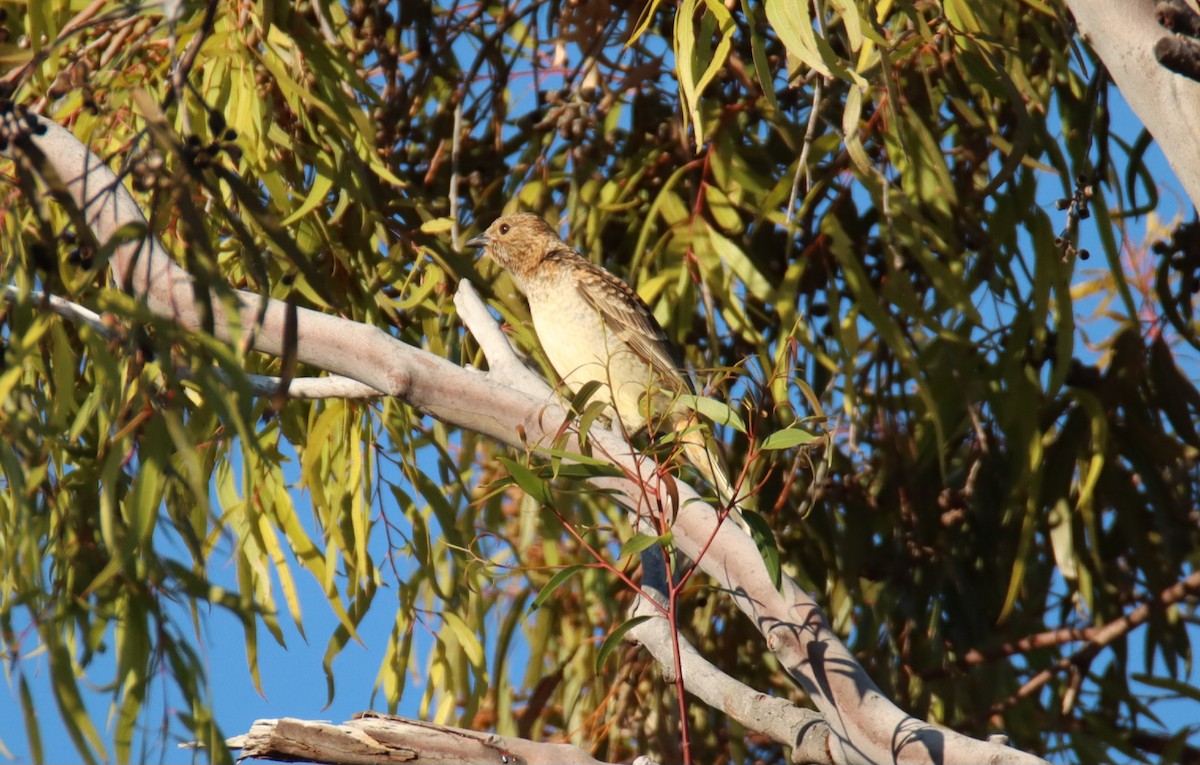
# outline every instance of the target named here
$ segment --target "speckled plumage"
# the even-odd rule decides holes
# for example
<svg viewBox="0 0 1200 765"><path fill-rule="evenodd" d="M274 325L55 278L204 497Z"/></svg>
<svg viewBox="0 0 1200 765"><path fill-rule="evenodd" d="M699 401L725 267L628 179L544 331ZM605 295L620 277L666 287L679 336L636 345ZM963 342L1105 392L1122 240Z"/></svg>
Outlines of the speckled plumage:
<svg viewBox="0 0 1200 765"><path fill-rule="evenodd" d="M628 432L633 433L645 426L650 414L671 430L682 430L683 455L712 483L725 502L731 500L732 490L716 450L702 428L696 427L694 414L677 402L679 394L693 392L678 352L641 298L624 282L570 248L544 220L534 214L520 213L499 218L483 233L466 244L483 248L486 254L507 270L528 299L535 331L552 366L573 393L592 380L601 383L593 399L610 403Z"/></svg>

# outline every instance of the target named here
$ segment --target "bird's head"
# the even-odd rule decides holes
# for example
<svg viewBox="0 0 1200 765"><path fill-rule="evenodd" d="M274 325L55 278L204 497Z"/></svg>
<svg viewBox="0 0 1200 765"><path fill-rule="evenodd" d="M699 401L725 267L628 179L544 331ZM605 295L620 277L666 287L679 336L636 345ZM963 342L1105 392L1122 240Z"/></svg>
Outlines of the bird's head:
<svg viewBox="0 0 1200 765"><path fill-rule="evenodd" d="M465 246L483 248L483 253L519 278L530 272L552 251L561 245L561 240L553 228L539 216L531 213L515 213L498 218L481 234L467 241Z"/></svg>

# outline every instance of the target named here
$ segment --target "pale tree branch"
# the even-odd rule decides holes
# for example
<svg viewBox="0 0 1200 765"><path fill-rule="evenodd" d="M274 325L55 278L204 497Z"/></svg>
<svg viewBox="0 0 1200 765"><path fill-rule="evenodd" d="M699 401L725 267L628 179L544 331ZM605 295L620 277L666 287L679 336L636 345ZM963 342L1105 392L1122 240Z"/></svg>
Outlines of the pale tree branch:
<svg viewBox="0 0 1200 765"><path fill-rule="evenodd" d="M545 380L530 369L511 345L476 290L466 279L459 282L454 298L455 307L464 326L480 345L489 366L489 375L498 381L534 395L544 396L546 400L552 400L553 392Z"/></svg>
<svg viewBox="0 0 1200 765"><path fill-rule="evenodd" d="M112 340L120 337L121 333L105 322L101 315L85 307L63 298L38 291L29 291L28 298L53 313L74 323L85 325L105 339ZM14 303L21 299L22 293L16 285L3 285L3 298L10 303Z"/></svg>
<svg viewBox="0 0 1200 765"><path fill-rule="evenodd" d="M676 549L693 560L750 620L784 669L802 687L829 725L828 760L837 763L1045 763L1039 758L996 743L977 740L908 716L885 697L830 627L816 602L787 576L776 586L754 543L736 524L720 523L717 513L688 484L677 484L678 506L666 506ZM505 383L502 375L468 369L403 342L377 328L309 310L298 309L297 361L351 378L397 398L425 414L517 447L537 450L552 446L580 452L578 440L570 431L569 412L541 388L535 394ZM146 221L129 191L65 128L29 115L37 131L21 130L27 120L5 120L10 155L16 154L20 170L38 175L57 196L77 205L102 247L126 227L147 232ZM202 326L192 276L175 264L154 237L145 232L140 238L117 245L110 260L118 284L126 285L153 312L194 331ZM653 460L639 454L617 432L593 429L589 436L593 449L622 470L627 477L594 477L590 482L630 509L668 504L667 493L650 496L660 482ZM215 335L229 343L249 336L253 350L277 356L283 352L286 303L235 290L236 311L227 311L225 299L211 299ZM483 330L474 335L490 359L512 351L502 333ZM766 722L750 723L751 729L771 728Z"/></svg>
<svg viewBox="0 0 1200 765"><path fill-rule="evenodd" d="M1139 119L1154 137L1194 205L1200 207L1200 141L1195 140L1200 122L1200 82L1167 69L1155 59L1155 48L1168 32L1156 21L1156 0L1066 0L1084 38L1100 58L1121 93Z"/></svg>
<svg viewBox="0 0 1200 765"><path fill-rule="evenodd" d="M791 760L797 763L834 764L829 746L830 726L820 714L797 706L785 699L768 696L734 679L707 660L681 634L679 641L684 684L689 692L711 707L727 714L730 718L778 743L792 748ZM674 666L671 627L662 610L667 604L668 577L662 549L654 548L641 553L643 595L636 598L631 615L649 617L628 632L626 639L644 647L658 663L669 678Z"/></svg>
<svg viewBox="0 0 1200 765"><path fill-rule="evenodd" d="M373 713L365 713L341 724L285 718L256 721L247 734L227 739L226 744L232 749L241 751L240 760L250 758L289 762L299 761L337 765L386 765L390 763L435 762L447 765L472 765L485 762L536 765L605 765L577 747L565 744L541 743Z"/></svg>
<svg viewBox="0 0 1200 765"><path fill-rule="evenodd" d="M328 398L351 399L376 398L383 395L377 390L356 380L336 375L321 377L291 378L284 393L288 398L301 399L321 399ZM119 340L123 333L114 324L106 322L104 317L85 307L60 297L32 290L27 297L55 314L76 323L85 325L107 340ZM264 396L276 396L279 392L280 378L276 376L252 374L246 373L243 378L253 394ZM21 291L14 285L3 285L3 298L9 302L17 302L21 297ZM218 367L213 370L218 377L229 380L228 372ZM187 370L179 370L183 375Z"/></svg>
<svg viewBox="0 0 1200 765"><path fill-rule="evenodd" d="M332 375L324 377L303 377L290 379L283 393L288 399L326 399L330 398L351 399L367 399L378 398L383 395L374 388L359 381L339 375ZM245 378L252 392L257 395L271 397L278 395L281 378L277 376L252 374L246 374ZM226 376L224 370L218 368L214 370L218 376Z"/></svg>

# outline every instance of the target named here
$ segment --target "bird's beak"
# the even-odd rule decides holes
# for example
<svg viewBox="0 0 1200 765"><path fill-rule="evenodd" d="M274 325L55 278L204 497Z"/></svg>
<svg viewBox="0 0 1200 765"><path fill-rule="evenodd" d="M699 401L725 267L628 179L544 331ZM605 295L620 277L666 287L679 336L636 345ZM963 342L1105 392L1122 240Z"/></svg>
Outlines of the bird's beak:
<svg viewBox="0 0 1200 765"><path fill-rule="evenodd" d="M464 246L471 248L479 248L486 247L490 241L489 237L486 232L485 232L465 242Z"/></svg>

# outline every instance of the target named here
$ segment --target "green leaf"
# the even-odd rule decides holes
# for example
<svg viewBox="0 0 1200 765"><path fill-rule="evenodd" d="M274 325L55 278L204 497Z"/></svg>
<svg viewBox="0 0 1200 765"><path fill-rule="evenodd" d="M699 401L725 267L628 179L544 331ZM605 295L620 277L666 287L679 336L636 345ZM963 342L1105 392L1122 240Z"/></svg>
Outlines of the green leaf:
<svg viewBox="0 0 1200 765"><path fill-rule="evenodd" d="M841 19L847 35L850 49L853 53L859 51L863 43L863 23L856 4L848 0L832 0L832 7Z"/></svg>
<svg viewBox="0 0 1200 765"><path fill-rule="evenodd" d="M442 618L454 635L459 645L467 656L469 662L476 667L485 667L484 651L477 635L472 631L461 617L451 612L443 612Z"/></svg>
<svg viewBox="0 0 1200 765"><path fill-rule="evenodd" d="M376 689L382 687L389 711L395 713L405 688L414 633L408 611L405 607L397 610L394 623L376 681ZM409 598L411 602L412 591L408 591ZM401 602L406 602L404 597L402 592ZM405 585L403 589L407 590L409 586Z"/></svg>
<svg viewBox="0 0 1200 765"><path fill-rule="evenodd" d="M1071 398L1077 401L1088 416L1091 430L1091 452L1086 470L1082 472L1082 479L1079 483L1076 507L1082 509L1090 509L1095 489L1106 461L1105 456L1108 451L1109 437L1109 421L1103 403L1093 393L1080 389L1072 389L1067 393Z"/></svg>
<svg viewBox="0 0 1200 765"><path fill-rule="evenodd" d="M1140 673L1134 673L1129 677L1133 681L1171 692L1182 698L1190 699L1200 703L1200 689L1186 681L1182 681L1167 677L1162 677Z"/></svg>
<svg viewBox="0 0 1200 765"><path fill-rule="evenodd" d="M740 509L743 518L750 530L751 536L761 556L768 573L774 585L778 590L782 581L782 570L780 554L775 541L775 536L765 518L757 512L747 509Z"/></svg>
<svg viewBox="0 0 1200 765"><path fill-rule="evenodd" d="M554 498L549 483L525 466L507 457L498 457L499 461L504 465L516 484L531 498L543 505L550 506L554 505Z"/></svg>
<svg viewBox="0 0 1200 765"><path fill-rule="evenodd" d="M1200 447L1200 440L1194 420L1194 413L1200 412L1200 393L1181 371L1175 361L1171 348L1163 335L1159 335L1151 345L1149 376L1155 395L1156 402L1168 419L1171 425L1184 441L1194 447Z"/></svg>
<svg viewBox="0 0 1200 765"><path fill-rule="evenodd" d="M587 444L587 437L596 421L604 417L609 417L611 412L611 408L607 403L600 401L591 401L587 406L579 418L579 428L581 445Z"/></svg>
<svg viewBox="0 0 1200 765"><path fill-rule="evenodd" d="M281 222L283 226L291 225L324 203L334 185L334 180L330 175L322 174L317 174L310 190L302 204L291 214Z"/></svg>
<svg viewBox="0 0 1200 765"><path fill-rule="evenodd" d="M56 428L62 428L70 419L76 404L76 386L75 382L77 362L61 322L51 325L51 332L53 355L52 369L54 376L54 398L51 403L52 410L51 419Z"/></svg>
<svg viewBox="0 0 1200 765"><path fill-rule="evenodd" d="M761 443L759 448L764 451L788 449L793 447L807 444L817 440L818 436L803 430L795 428L789 428L769 434Z"/></svg>
<svg viewBox="0 0 1200 765"><path fill-rule="evenodd" d="M869 176L873 174L873 164L863 145L860 133L860 123L863 104L866 93L866 86L852 86L848 90L842 117L842 130L847 151L856 168L865 175Z"/></svg>
<svg viewBox="0 0 1200 765"><path fill-rule="evenodd" d="M560 460L564 463L570 462L598 469L597 475L625 475L622 471L614 465L610 461L592 456L575 453L564 449L552 448L543 450L539 449L537 453L552 458ZM558 470L570 469L570 465L564 464ZM560 474L556 472L555 477Z"/></svg>
<svg viewBox="0 0 1200 765"><path fill-rule="evenodd" d="M752 260L745 251L731 240L710 226L705 226L704 235L708 237L714 250L721 260L737 277L745 286L749 294L767 304L773 304L779 300L774 285Z"/></svg>
<svg viewBox="0 0 1200 765"><path fill-rule="evenodd" d="M746 425L743 419L728 405L716 399L690 394L682 394L678 397L681 404L698 412L707 419L716 424L731 427L742 433L746 433Z"/></svg>
<svg viewBox="0 0 1200 765"><path fill-rule="evenodd" d="M657 11L663 0L652 0L645 4L641 11L636 25L626 44L626 47L632 46L645 32L653 20Z"/></svg>
<svg viewBox="0 0 1200 765"><path fill-rule="evenodd" d="M819 53L807 2L798 2L794 0L765 0L765 12L768 20L791 57L828 77L833 75ZM794 75L798 67L789 67L790 72Z"/></svg>
<svg viewBox="0 0 1200 765"><path fill-rule="evenodd" d="M104 747L99 735L88 713L79 690L77 674L69 650L58 637L50 637L44 629L41 633L46 646L52 684L63 722L77 749L87 763L96 763L95 752L103 751ZM56 628L47 624L48 629L52 631Z"/></svg>
<svg viewBox="0 0 1200 765"><path fill-rule="evenodd" d="M554 478L562 478L570 480L586 480L601 477L624 477L625 473L619 468L611 464L603 463L599 464L583 463L569 464L559 463L554 472Z"/></svg>
<svg viewBox="0 0 1200 765"><path fill-rule="evenodd" d="M700 100L704 90L724 65L729 53L735 28L732 16L724 6L715 0L703 0L705 11L701 18L699 35L696 34L694 19L701 0L683 0L675 13L674 38L677 69L685 115L690 117L694 132L697 151L706 139L700 113ZM720 35L717 46L713 49L712 38L715 33Z"/></svg>
<svg viewBox="0 0 1200 765"><path fill-rule="evenodd" d="M148 543L153 532L165 489L164 461L170 456L170 439L165 423L161 417L154 417L147 423L138 452L141 464L125 502L130 524L136 538L141 545Z"/></svg>
<svg viewBox="0 0 1200 765"><path fill-rule="evenodd" d="M674 30L674 44L678 79L681 90L681 98L684 108L684 126L686 131L688 117L694 123L698 123L698 94L696 90L696 78L694 73L696 40L693 22L699 0L682 0L676 11ZM701 131L697 127L696 142L698 146L701 142Z"/></svg>
<svg viewBox="0 0 1200 765"><path fill-rule="evenodd" d="M743 223L735 204L725 192L715 185L708 185L704 187L705 202L713 220L721 230L733 233L740 233L743 229Z"/></svg>
<svg viewBox="0 0 1200 765"><path fill-rule="evenodd" d="M636 555L649 548L659 544L663 541L664 537L660 536L653 536L638 532L623 544L617 558L622 560L631 556Z"/></svg>
<svg viewBox="0 0 1200 765"><path fill-rule="evenodd" d="M34 762L43 762L42 744L37 711L29 685L23 673L19 677L19 694L23 719L29 748L30 759Z"/></svg>
<svg viewBox="0 0 1200 765"><path fill-rule="evenodd" d="M327 696L326 705L332 703L335 693L335 674L332 667L333 661L341 652L350 640L352 632L347 626L347 620L343 619L331 634L322 659L322 665L327 685ZM344 616L340 612L339 617Z"/></svg>
<svg viewBox="0 0 1200 765"><path fill-rule="evenodd" d="M1074 545L1074 530L1072 520L1072 512L1070 504L1066 497L1060 497L1050 515L1049 523L1050 527L1049 535L1053 554L1060 573L1069 582L1075 582L1078 577L1078 568L1076 564L1077 555Z"/></svg>
<svg viewBox="0 0 1200 765"><path fill-rule="evenodd" d="M124 678L121 684L121 699L114 727L114 740L117 762L131 762L131 748L135 727L145 694L147 679L146 671L150 659L151 645L147 621L147 613L143 604L137 602L137 596L132 595L126 598L126 612L118 622L114 632L117 644L118 674Z"/></svg>
<svg viewBox="0 0 1200 765"><path fill-rule="evenodd" d="M577 415L584 413L589 403L596 392L602 387L602 383L597 380L591 380L584 383L579 389L571 398L570 403L570 410ZM596 402L603 406L603 402Z"/></svg>
<svg viewBox="0 0 1200 765"><path fill-rule="evenodd" d="M448 217L440 217L424 221L419 228L422 233L434 235L448 232L453 228L454 220Z"/></svg>
<svg viewBox="0 0 1200 765"><path fill-rule="evenodd" d="M753 0L741 0L741 6L749 28L752 50L752 56L758 85L762 88L764 96L773 110L778 108L774 83L766 48L766 41L758 29L757 11L756 4Z"/></svg>
<svg viewBox="0 0 1200 765"><path fill-rule="evenodd" d="M611 632L603 641L597 654L595 665L596 674L600 673L607 658L620 644L627 633L654 616L642 615L626 621Z"/></svg>
<svg viewBox="0 0 1200 765"><path fill-rule="evenodd" d="M556 591L579 573L588 569L590 567L580 564L576 564L559 569L539 592L530 607L531 611L537 609L547 601Z"/></svg>

